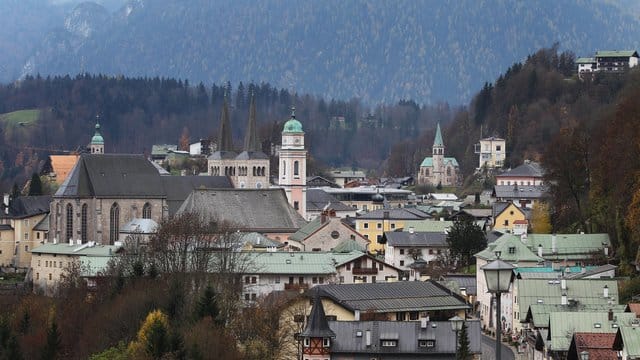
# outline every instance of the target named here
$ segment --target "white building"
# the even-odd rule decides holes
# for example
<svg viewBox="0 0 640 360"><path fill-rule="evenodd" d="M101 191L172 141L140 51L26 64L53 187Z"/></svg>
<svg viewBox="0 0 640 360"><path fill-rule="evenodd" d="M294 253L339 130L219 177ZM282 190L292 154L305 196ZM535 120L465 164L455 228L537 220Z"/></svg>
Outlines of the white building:
<svg viewBox="0 0 640 360"><path fill-rule="evenodd" d="M478 169L482 169L483 167L490 168L499 168L503 166L506 158L506 142L504 139L492 136L480 140L479 144L476 144L475 149L475 153L479 155L479 164Z"/></svg>

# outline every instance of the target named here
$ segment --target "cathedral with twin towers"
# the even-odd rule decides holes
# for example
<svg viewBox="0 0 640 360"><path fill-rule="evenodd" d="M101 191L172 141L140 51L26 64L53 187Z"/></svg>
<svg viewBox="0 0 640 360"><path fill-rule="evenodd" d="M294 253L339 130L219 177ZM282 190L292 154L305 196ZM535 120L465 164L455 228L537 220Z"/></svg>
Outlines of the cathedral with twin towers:
<svg viewBox="0 0 640 360"><path fill-rule="evenodd" d="M246 129L242 151L238 154L233 146L228 104L225 98L221 112L217 151L208 157L207 162L208 174L214 176L228 176L236 189L256 189L267 188L271 186L270 158L262 150L257 130L255 97L252 96L250 106L248 123ZM301 123L295 118L295 108L292 108L291 118L283 125L282 138L282 145L279 152L279 171L277 179L277 185L284 189L289 202L302 216L306 218L306 163L307 153L304 143L304 133Z"/></svg>

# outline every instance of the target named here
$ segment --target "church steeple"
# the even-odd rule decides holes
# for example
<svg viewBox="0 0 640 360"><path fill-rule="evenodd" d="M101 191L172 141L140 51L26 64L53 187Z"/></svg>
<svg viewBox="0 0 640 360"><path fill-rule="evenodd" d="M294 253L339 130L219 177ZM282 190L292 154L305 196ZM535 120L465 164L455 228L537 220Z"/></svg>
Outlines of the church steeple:
<svg viewBox="0 0 640 360"><path fill-rule="evenodd" d="M313 360L320 359L326 359L330 353L331 339L335 338L336 334L330 328L327 320L321 299L319 295L320 290L315 289L314 301L313 304L307 325L304 330L299 336L303 339L303 354L305 354L305 359Z"/></svg>
<svg viewBox="0 0 640 360"><path fill-rule="evenodd" d="M433 145L434 150L436 147L443 148L444 148L443 138L442 137L441 130L439 122L437 124L436 132Z"/></svg>
<svg viewBox="0 0 640 360"><path fill-rule="evenodd" d="M227 96L225 92L223 106L221 112L220 123L219 142L218 151L233 151L232 137L231 128L229 117L229 113L227 101Z"/></svg>
<svg viewBox="0 0 640 360"><path fill-rule="evenodd" d="M249 117L244 141L244 150L250 152L254 152L261 151L261 148L257 133L256 116L256 111L255 96L252 91L249 113Z"/></svg>
<svg viewBox="0 0 640 360"><path fill-rule="evenodd" d="M89 145L89 149L91 154L104 154L104 139L101 134L100 129L99 118L99 114L96 118L95 132L93 138L92 136L91 142Z"/></svg>

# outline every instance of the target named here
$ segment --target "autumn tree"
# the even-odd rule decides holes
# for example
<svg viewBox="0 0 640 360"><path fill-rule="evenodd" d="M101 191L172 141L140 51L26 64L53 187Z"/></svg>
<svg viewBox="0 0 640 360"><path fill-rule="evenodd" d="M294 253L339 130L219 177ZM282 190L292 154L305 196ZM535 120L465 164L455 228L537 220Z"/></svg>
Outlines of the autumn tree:
<svg viewBox="0 0 640 360"><path fill-rule="evenodd" d="M551 233L552 228L550 219L549 208L547 204L543 202L537 202L532 206L531 220L531 224L532 232L538 234L547 234Z"/></svg>
<svg viewBox="0 0 640 360"><path fill-rule="evenodd" d="M187 127L185 126L182 131L182 133L179 140L179 150L185 151L189 151L190 149L190 144L189 131Z"/></svg>
<svg viewBox="0 0 640 360"><path fill-rule="evenodd" d="M146 318L142 324L135 340L130 343L128 347L128 353L132 358L139 359L151 358L152 359L160 359L166 353L170 351L169 340L169 322L167 317L161 310L154 310L148 314Z"/></svg>
<svg viewBox="0 0 640 360"><path fill-rule="evenodd" d="M455 220L448 233L446 240L452 257L458 260L461 265L466 266L470 265L474 254L486 248L487 244L487 240L485 235L480 226L476 224L473 218L469 216L462 216Z"/></svg>

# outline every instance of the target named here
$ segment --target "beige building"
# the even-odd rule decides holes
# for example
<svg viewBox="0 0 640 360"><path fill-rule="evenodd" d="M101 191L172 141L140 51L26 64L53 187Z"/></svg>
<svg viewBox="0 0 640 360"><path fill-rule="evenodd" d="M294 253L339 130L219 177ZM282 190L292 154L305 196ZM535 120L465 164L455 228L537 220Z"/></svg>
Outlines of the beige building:
<svg viewBox="0 0 640 360"><path fill-rule="evenodd" d="M506 157L506 143L505 139L493 136L492 137L482 138L475 147L475 153L479 155L479 164L478 169L482 169L483 167L490 168L501 168L504 164Z"/></svg>
<svg viewBox="0 0 640 360"><path fill-rule="evenodd" d="M301 228L288 239L290 245L294 246L303 251L332 251L346 242L344 241L351 241L355 243L355 250L366 252L370 242L369 240L349 226L342 222L342 219L338 218L334 211L327 211L322 214Z"/></svg>
<svg viewBox="0 0 640 360"><path fill-rule="evenodd" d="M34 292L42 292L47 295L54 295L58 288L60 281L72 271L77 271L79 275L87 280L90 287L95 285L94 279L106 268L110 259L121 249L121 245L98 245L94 242L84 243L70 243L46 243L32 250L32 254L30 266L34 288Z"/></svg>
<svg viewBox="0 0 640 360"><path fill-rule="evenodd" d="M30 265L31 255L30 250L39 245L46 240L47 231L39 230L41 223L47 218L49 211L49 205L52 199L50 195L34 196L23 196L13 199L5 194L0 217L0 267L5 267L28 268Z"/></svg>

